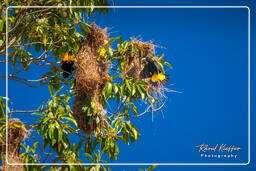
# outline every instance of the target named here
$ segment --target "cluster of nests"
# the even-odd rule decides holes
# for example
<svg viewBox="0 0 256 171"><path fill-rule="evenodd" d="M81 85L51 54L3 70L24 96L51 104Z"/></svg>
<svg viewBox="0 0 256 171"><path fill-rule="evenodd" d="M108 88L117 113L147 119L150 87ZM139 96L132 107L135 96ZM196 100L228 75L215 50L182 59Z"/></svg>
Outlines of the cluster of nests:
<svg viewBox="0 0 256 171"><path fill-rule="evenodd" d="M98 51L99 48L105 48L108 37L105 29L101 29L95 24L93 23L90 31L83 40L77 54L75 59L73 54L69 53L64 54L61 60L61 66L63 70L63 77L68 78L74 70L76 70L75 79L75 86L74 97L75 97L73 109L73 115L78 124L78 128L83 131L85 135L91 134L96 129L97 125L103 126L106 124L102 116L104 116L106 112L103 108L103 103L100 95L109 77L109 68L111 61L107 60L98 60L99 56ZM125 55L125 64L123 68L123 73L128 78L132 78L135 80L143 80L148 83L148 91L153 90L157 88L161 88L163 83L166 81L167 77L163 72L159 63L158 59L152 56L154 48L154 44L142 42L137 40L132 40L129 46L135 46L138 51L132 55L130 50L127 51ZM21 121L15 119L8 121L8 161L11 163L20 163L19 150L20 143L27 137L29 133L25 128ZM90 105L93 109L94 113L89 116L84 114L83 106ZM3 168L9 170L22 170L22 166L8 166L4 163ZM3 153L1 157L5 160L7 154ZM93 105L91 105L93 101Z"/></svg>
<svg viewBox="0 0 256 171"><path fill-rule="evenodd" d="M159 59L156 57L150 57L148 53L152 53L153 49L153 44L143 42L135 40L131 42L131 43L135 45L137 49L143 51L144 55L137 53L137 56L130 58L126 58L126 65L124 71L127 76L132 78L135 79L139 79L144 80L148 82L152 85L155 86L159 85L159 83L164 83L167 81L168 77L167 75L163 73L161 66L159 63ZM61 67L63 71L63 76L64 78L68 78L73 72L76 69L75 60L74 56L70 53L65 53L61 61ZM107 68L105 64L101 66L105 68L104 70L107 72Z"/></svg>
<svg viewBox="0 0 256 171"><path fill-rule="evenodd" d="M100 29L96 24L92 24L90 30L90 31L82 41L75 60L72 54L65 53L61 61L63 72L63 77L68 78L74 70L76 70L75 79L75 91L74 95L75 99L73 109L73 114L78 124L78 128L86 134L91 133L96 127L96 117L99 118L97 122L101 122L104 126L103 116L106 112L103 108L103 103L100 97L100 95L109 77L109 68L111 61L106 59L99 61L99 57L98 50L101 48L106 48L106 43L109 39L105 29ZM135 80L143 80L149 83L149 89L153 87L162 87L162 84L166 81L167 77L163 72L157 59L152 56L154 48L154 44L142 42L137 40L131 40L130 45L136 46L137 52L131 56L131 51L128 50L125 55L125 65L123 68L123 72L126 76L134 79ZM93 102L94 103L93 108L94 113L89 117L84 114L83 108L85 105L89 105Z"/></svg>

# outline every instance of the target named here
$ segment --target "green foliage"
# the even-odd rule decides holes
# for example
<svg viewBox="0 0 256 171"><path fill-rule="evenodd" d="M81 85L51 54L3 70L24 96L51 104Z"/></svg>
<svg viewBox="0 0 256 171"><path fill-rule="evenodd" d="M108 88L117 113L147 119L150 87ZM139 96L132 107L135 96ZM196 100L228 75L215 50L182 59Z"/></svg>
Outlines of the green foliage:
<svg viewBox="0 0 256 171"><path fill-rule="evenodd" d="M88 32L90 25L85 22L86 14L90 15L94 12L106 13L109 9L105 8L81 8L83 9L75 8L36 8L14 7L17 6L28 6L26 5L35 6L87 6L108 6L108 0L81 0L77 1L59 0L27 1L20 0L18 1L8 0L10 1L1 1L0 10L1 15L0 22L0 56L5 56L6 32L5 34L6 27L5 23L8 19L8 32L9 60L12 65L22 71L28 71L32 64L43 66L48 65L52 66L53 63L57 63L63 55L64 53L69 52L73 54L76 54L79 48L81 38ZM38 86L45 84L57 84L66 83L59 76L61 69L55 65L55 67L51 67L51 71L41 76L41 80ZM38 52L39 56L34 56L30 51L34 49ZM11 4L13 6L8 9L8 18L4 17L7 11L7 6ZM16 77L11 76L9 79L17 80ZM79 29L83 34L78 33ZM22 80L29 84L29 82Z"/></svg>
<svg viewBox="0 0 256 171"><path fill-rule="evenodd" d="M152 171L155 167L156 169L157 165L153 165L148 168L146 169L139 169L139 171Z"/></svg>
<svg viewBox="0 0 256 171"><path fill-rule="evenodd" d="M38 132L42 137L44 140L44 148L46 148L48 144L52 149L53 149L60 155L62 155L64 150L71 146L68 137L69 134L73 134L77 132L76 129L71 126L72 123L75 127L77 125L75 120L74 119L71 114L72 112L69 103L70 96L67 91L66 94L56 95L58 94L54 91L52 86L49 86L49 90L51 94L52 98L52 100L47 101L43 106L43 113L36 113L43 116L39 119L38 120L38 124L34 126L37 128Z"/></svg>
<svg viewBox="0 0 256 171"><path fill-rule="evenodd" d="M37 146L38 146L38 142L35 142L32 147L26 146L23 144L20 146L25 149L25 152L20 154L20 156L22 160L23 163L36 163L40 162L38 161L39 159L39 155L37 154L35 154ZM42 166L38 165L33 166L29 165L24 165L25 170L30 171L39 171L43 170Z"/></svg>
<svg viewBox="0 0 256 171"><path fill-rule="evenodd" d="M9 109L6 105L5 100L9 100L5 97L0 96L0 151L1 153L3 149L2 149L4 144L5 144L6 128L6 123L5 118L6 120L5 116L6 116L5 112L6 110L9 111Z"/></svg>
<svg viewBox="0 0 256 171"><path fill-rule="evenodd" d="M95 124L95 129L91 135L80 135L77 127L77 123L73 117L71 107L72 100L71 98L75 82L73 78L68 80L64 79L60 76L62 72L59 64L61 59L65 53L71 53L76 60L77 51L80 47L81 40L90 30L91 25L85 22L85 18L89 16L94 12L106 13L108 8L94 8L93 6L104 6L108 5L108 0L80 0L76 1L58 0L26 1L21 0L15 1L9 1L1 1L0 11L1 15L0 22L0 56L5 56L6 50L5 48L6 38L5 28L8 27L9 47L9 62L16 71L9 75L9 79L17 81L31 87L36 87L44 85L48 85L50 99L42 104L39 108L37 113L32 113L40 116L36 123L29 126L39 134L43 138L42 149L36 139L32 147L22 144L23 151L20 155L24 163L38 163L42 162L42 156L39 156L39 150L44 150L48 149L52 150L58 155L52 158L53 162L70 163L84 163L81 159L83 154L90 162L96 164L86 167L78 165L56 166L25 166L25 170L101 170L112 170L108 167L104 167L99 164L108 163L101 158L105 155L111 160L117 160L121 150L118 145L121 140L128 145L140 138L140 133L137 127L131 123L131 118L140 116L140 112L138 108L138 102L142 102L152 104L157 101L149 93L147 89L148 83L141 80L136 80L125 75L123 71L126 64L127 58L132 58L139 53L142 57L144 52L139 49L129 40L123 41L121 37L114 37L109 39L101 49L98 49L99 63L107 60L111 62L115 70L110 72L111 73L105 86L99 96L106 112L104 116L100 115L100 111L95 110L96 103L92 101L83 106L83 111L89 121L88 124ZM32 65L43 67L45 72L36 80L29 80L19 77L19 73L26 71L31 71ZM4 144L5 134L5 98L0 96L0 145ZM8 3L14 6L39 5L52 6L50 5L67 6L91 6L90 8L19 8L13 7L8 9L8 18L5 18L5 13L7 9ZM107 110L108 102L114 99L117 103L117 108L113 113ZM172 66L167 62L163 60L161 56L159 62L164 74L165 66L172 68ZM80 141L76 144L70 137L72 134L78 136ZM65 85L69 86L71 90L69 91L62 90ZM148 171L152 170L156 166L151 166ZM9 26L5 25L6 20L8 20ZM114 47L115 42L118 41L118 45Z"/></svg>
<svg viewBox="0 0 256 171"><path fill-rule="evenodd" d="M8 112L9 110L9 109L6 105L5 99L6 100L10 100L8 98L0 96L0 117L4 117L5 115L6 108Z"/></svg>

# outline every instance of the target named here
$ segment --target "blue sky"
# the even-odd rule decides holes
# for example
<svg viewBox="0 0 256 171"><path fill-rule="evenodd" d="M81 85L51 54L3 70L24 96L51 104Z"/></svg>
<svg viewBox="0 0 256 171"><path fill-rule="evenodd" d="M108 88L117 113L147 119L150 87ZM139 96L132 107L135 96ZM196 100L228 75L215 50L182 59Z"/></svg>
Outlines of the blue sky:
<svg viewBox="0 0 256 171"><path fill-rule="evenodd" d="M169 87L182 93L167 93L168 100L163 110L154 114L154 122L150 113L133 121L142 133L140 140L130 145L120 144L120 156L117 162L128 163L143 163L147 162L154 163L210 163L214 162L223 163L235 163L248 161L247 137L248 133L248 83L248 20L248 12L247 8L225 9L202 9L173 8L169 9L113 9L106 15L94 15L92 19L102 27L109 27L110 36L117 36L122 35L124 39L134 36L139 36L145 41L153 40L155 44L165 47L157 49L157 54L165 53L165 59L174 66L174 70L170 71ZM39 89L29 89L19 84L9 81L9 97L14 100L13 109L35 109L43 100L50 98L46 86ZM139 1L119 1L115 5L249 5L252 10L252 30L255 30L255 20L254 4L250 1L192 1L157 1ZM201 158L195 146L202 143L235 145L241 147L241 151L237 152L238 159L217 159ZM160 166L155 170L230 170L251 170L253 166L167 166ZM252 49L252 73L251 88L255 87L254 69L254 50ZM140 166L115 166L113 170L134 170ZM252 163L255 161L254 153L255 136L253 136L252 149ZM29 122L29 116L22 116L22 120ZM1 95L4 94L4 87L1 86ZM255 112L255 108L253 104L252 114ZM255 96L251 97L254 105ZM255 43L252 37L252 48ZM254 31L251 36L255 37ZM253 88L252 94L256 93ZM2 86L4 81L0 80Z"/></svg>
<svg viewBox="0 0 256 171"><path fill-rule="evenodd" d="M146 41L153 40L157 44L166 47L166 49L157 49L157 53L161 54L162 52L166 54L165 60L171 62L174 67L174 71L170 71L170 84L175 84L169 87L182 93L169 93L166 105L162 111L154 114L155 118L153 123L150 113L146 116L135 121L143 133L140 140L123 151L127 155L121 155L120 161L125 162L197 162L237 162L234 160L205 160L199 157L194 147L201 143L208 143L213 144L223 142L234 144L240 144L243 148L238 161L242 162L247 161L247 146L247 67L247 58L248 54L247 49L247 9L243 9L116 9L105 16L96 16L96 22L103 26L113 27L110 32L113 30L113 35L117 35L121 34L127 37L141 35L142 39ZM110 21L106 18L112 18ZM126 157L135 155L134 157Z"/></svg>

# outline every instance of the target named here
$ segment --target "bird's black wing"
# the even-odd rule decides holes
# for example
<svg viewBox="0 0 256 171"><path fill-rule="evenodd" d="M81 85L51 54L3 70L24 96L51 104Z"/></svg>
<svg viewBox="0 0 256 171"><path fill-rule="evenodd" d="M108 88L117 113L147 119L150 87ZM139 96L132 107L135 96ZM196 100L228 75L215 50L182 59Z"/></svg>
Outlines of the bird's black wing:
<svg viewBox="0 0 256 171"><path fill-rule="evenodd" d="M146 60L147 62L144 67L143 70L142 69L140 76L141 74L141 78L145 78L152 77L153 75L153 74L161 72L161 69L159 65L156 61L149 57L146 57Z"/></svg>

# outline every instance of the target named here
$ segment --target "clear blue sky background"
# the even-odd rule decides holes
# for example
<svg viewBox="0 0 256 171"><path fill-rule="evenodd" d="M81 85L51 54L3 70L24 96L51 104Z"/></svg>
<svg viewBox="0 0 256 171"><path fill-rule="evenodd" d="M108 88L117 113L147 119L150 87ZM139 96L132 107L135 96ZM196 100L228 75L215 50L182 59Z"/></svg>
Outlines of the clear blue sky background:
<svg viewBox="0 0 256 171"><path fill-rule="evenodd" d="M165 47L167 49L157 49L158 55L165 53L165 59L174 65L174 71L169 71L170 77L170 87L183 93L169 93L166 105L161 112L155 113L153 123L151 113L133 121L139 128L142 134L140 140L130 146L120 143L120 156L117 162L134 163L152 162L163 163L209 163L213 162L224 163L248 162L248 150L247 146L248 130L248 93L247 75L248 65L248 26L248 12L247 8L235 9L186 9L113 9L106 15L94 15L92 20L103 27L109 27L111 36L121 35L126 39L132 36L141 36L143 41L153 40L157 44ZM251 8L252 28L252 59L251 86L255 88L255 53L254 49L255 29L255 4L251 1L229 1L225 0L219 1L168 1L129 1L119 0L115 5L247 5ZM34 109L44 100L50 98L46 87L31 90L10 80L9 87L9 97L14 100L13 109ZM240 146L242 150L236 153L240 156L236 159L211 159L201 158L195 146L202 143L215 144L224 144ZM247 170L252 170L255 159L255 136L252 137L251 162L250 166L159 166L156 170ZM113 166L114 170L134 170L138 168L144 168L144 166ZM252 121L255 121L255 90L252 89ZM1 95L5 93L4 80L0 80L1 86ZM32 121L26 114L20 118L28 123ZM252 128L253 135L255 127L253 123Z"/></svg>

